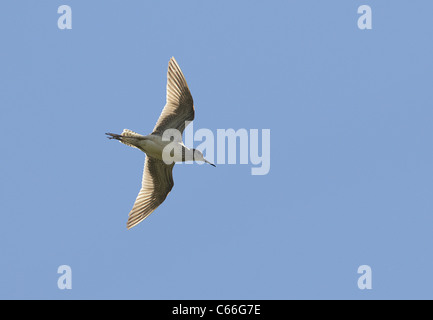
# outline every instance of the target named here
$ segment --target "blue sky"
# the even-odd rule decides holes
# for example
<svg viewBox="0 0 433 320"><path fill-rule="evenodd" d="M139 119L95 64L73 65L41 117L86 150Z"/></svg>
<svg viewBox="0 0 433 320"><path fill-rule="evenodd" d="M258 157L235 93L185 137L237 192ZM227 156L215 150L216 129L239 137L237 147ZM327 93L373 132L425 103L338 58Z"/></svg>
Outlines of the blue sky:
<svg viewBox="0 0 433 320"><path fill-rule="evenodd" d="M1 2L0 11L1 48L0 53L0 124L2 131L0 178L0 298L30 299L425 299L433 299L433 214L433 161L432 138L433 108L433 42L432 3L427 1L195 1L19 1ZM196 113L193 129L271 129L271 169L267 176L251 176L251 164L210 166L182 165L174 167L175 186L166 201L147 219L128 232L126 219L140 187L144 153L106 139L104 132L121 132L124 127L144 134L150 133L165 103L166 66L173 55L184 72L194 98ZM372 6L373 30L358 30L358 6L365 4ZM360 290L357 285L359 265L370 265L373 273L373 290ZM58 7L66 3L72 7L72 30L57 29ZM72 270L72 290L58 290L57 267L68 264Z"/></svg>

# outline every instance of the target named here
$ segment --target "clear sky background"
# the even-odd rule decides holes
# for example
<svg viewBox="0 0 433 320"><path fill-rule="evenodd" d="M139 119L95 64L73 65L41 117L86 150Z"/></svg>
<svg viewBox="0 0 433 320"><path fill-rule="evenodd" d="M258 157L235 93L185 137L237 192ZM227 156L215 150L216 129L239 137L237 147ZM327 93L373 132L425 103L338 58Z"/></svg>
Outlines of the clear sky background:
<svg viewBox="0 0 433 320"><path fill-rule="evenodd" d="M398 299L433 298L433 151L432 147L433 109L433 1L114 1L19 1L0 2L0 117L1 139L0 178L0 298L75 299ZM125 222L140 188L145 154L105 138L104 132L121 132L124 127L145 134L150 133L165 103L166 74L169 57L174 56L184 72L195 101L196 117L193 129L271 129L271 169L267 176L251 176L251 165L179 165L174 168L175 187L164 203L147 219L128 232ZM358 30L358 6L365 4L372 6L373 30ZM361 291L357 286L359 265L370 265L373 273L373 289ZM72 7L72 30L57 29L58 7L66 3ZM72 267L72 290L59 290L57 269L61 264Z"/></svg>

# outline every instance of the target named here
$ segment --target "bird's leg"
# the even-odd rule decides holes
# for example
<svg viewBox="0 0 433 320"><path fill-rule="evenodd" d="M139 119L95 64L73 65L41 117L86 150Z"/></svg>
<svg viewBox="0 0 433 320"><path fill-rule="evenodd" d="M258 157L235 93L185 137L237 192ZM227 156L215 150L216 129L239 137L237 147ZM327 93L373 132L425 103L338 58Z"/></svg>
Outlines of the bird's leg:
<svg viewBox="0 0 433 320"><path fill-rule="evenodd" d="M111 139L115 139L121 141L122 137L121 135L112 133L107 133L105 134L109 136L106 138Z"/></svg>

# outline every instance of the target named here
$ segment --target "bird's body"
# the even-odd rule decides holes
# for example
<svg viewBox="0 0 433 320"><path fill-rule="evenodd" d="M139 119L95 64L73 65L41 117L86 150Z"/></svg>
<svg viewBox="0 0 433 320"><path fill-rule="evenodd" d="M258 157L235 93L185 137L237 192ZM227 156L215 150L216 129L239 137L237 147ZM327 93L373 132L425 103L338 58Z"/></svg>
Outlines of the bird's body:
<svg viewBox="0 0 433 320"><path fill-rule="evenodd" d="M139 134L127 129L124 129L121 135L109 133L111 139L116 139L127 145L137 148L146 153L146 155L150 156L159 160L164 160L163 151L170 145L170 150L175 150L178 152L174 152L172 157L167 157L165 161L168 165L172 162L181 162L198 160L199 161L206 161L201 159L198 150L188 148L180 141L176 141L164 140L162 136L157 134L152 134L145 136Z"/></svg>
<svg viewBox="0 0 433 320"><path fill-rule="evenodd" d="M182 142L181 137L187 123L194 119L194 107L192 97L183 74L174 58L170 59L167 77L167 102L151 134L144 136L127 129L123 130L122 134L107 133L110 139L115 139L127 145L137 148L146 153L146 160L143 175L142 186L132 210L129 214L129 218L127 224L128 229L136 225L152 213L165 199L171 190L174 184L172 176L172 170L175 162L192 161L204 161L214 166L213 164L204 159L203 155L200 151L186 147ZM177 139L165 139L164 134L169 129L178 131Z"/></svg>

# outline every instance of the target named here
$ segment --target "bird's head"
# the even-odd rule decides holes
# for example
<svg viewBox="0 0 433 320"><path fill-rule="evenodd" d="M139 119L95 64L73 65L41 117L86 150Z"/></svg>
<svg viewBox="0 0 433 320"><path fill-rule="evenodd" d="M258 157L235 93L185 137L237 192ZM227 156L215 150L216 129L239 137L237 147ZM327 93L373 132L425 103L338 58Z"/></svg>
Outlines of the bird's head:
<svg viewBox="0 0 433 320"><path fill-rule="evenodd" d="M216 167L215 164L212 163L208 161L204 158L203 154L200 150L194 149L193 150L193 155L194 161L203 161L215 167Z"/></svg>

